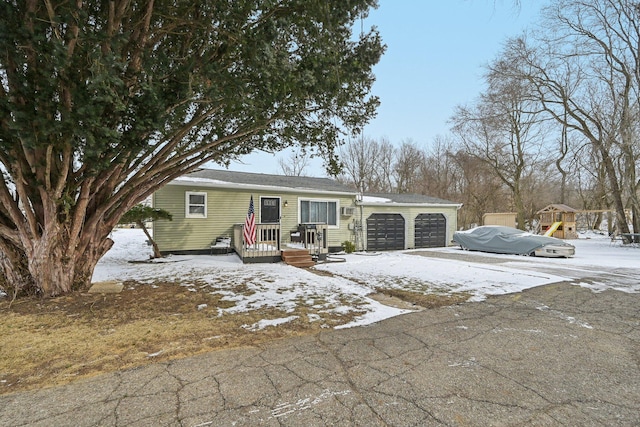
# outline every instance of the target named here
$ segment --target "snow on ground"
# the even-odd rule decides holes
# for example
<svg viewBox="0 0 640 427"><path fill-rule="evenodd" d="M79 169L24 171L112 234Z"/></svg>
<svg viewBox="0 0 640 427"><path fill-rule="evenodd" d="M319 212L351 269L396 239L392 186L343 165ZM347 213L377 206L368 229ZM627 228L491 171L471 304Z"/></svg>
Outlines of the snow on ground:
<svg viewBox="0 0 640 427"><path fill-rule="evenodd" d="M640 269L640 248L612 244L608 238L596 234L570 242L576 246L576 257L569 259L553 259L498 255L475 252L465 252L467 261L419 256L413 251L339 255L346 262L331 262L317 265L316 269L332 273L333 277L317 275L309 271L282 264L243 264L235 254L213 255L172 256L151 262L132 263L131 261L148 261L152 252L142 231L137 229L116 229L112 235L115 244L97 265L93 278L94 282L108 280L133 280L151 284L157 281L176 282L194 291L202 290L224 295L225 300L235 302L231 308L218 308L218 314L245 312L271 306L290 314L297 305L305 304L321 312L347 313L353 310L366 312L355 321L343 327L368 324L407 312L406 310L385 306L367 296L379 288L398 288L419 292L444 294L458 292L466 292L472 295L472 301L480 301L491 295L511 293L538 286L568 280L580 285L588 286L597 291L612 288L629 292L640 292L640 285L635 280L627 286L606 281L583 283L578 279L586 272L605 276L618 269ZM284 323L293 320L295 315L245 326L251 331ZM473 256L496 257L496 263L478 263L469 261ZM448 252L460 252L459 248L438 248L429 251ZM309 321L321 320L310 316Z"/></svg>

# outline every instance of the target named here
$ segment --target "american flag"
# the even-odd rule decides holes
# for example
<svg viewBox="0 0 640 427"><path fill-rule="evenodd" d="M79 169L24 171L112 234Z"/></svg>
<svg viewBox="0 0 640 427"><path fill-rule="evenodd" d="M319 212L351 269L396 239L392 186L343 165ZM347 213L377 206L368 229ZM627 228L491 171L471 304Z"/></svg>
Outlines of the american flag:
<svg viewBox="0 0 640 427"><path fill-rule="evenodd" d="M253 197L251 196L249 207L247 215L244 226L243 235L246 246L252 246L256 241L256 232L255 213L254 208Z"/></svg>

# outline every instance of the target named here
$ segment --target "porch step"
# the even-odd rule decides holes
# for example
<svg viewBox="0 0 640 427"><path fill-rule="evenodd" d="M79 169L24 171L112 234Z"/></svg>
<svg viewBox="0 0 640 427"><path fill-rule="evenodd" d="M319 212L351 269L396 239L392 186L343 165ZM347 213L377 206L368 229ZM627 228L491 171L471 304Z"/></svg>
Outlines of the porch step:
<svg viewBox="0 0 640 427"><path fill-rule="evenodd" d="M281 251L281 255L282 259L286 264L291 265L297 267L310 267L316 265L308 251L303 249L292 249L290 250L285 250Z"/></svg>

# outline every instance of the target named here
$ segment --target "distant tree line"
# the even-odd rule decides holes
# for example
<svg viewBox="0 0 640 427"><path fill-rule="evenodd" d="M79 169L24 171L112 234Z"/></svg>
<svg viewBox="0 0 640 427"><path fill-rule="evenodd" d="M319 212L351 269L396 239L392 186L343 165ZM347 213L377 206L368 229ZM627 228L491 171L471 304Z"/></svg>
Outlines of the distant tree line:
<svg viewBox="0 0 640 427"><path fill-rule="evenodd" d="M523 35L507 40L501 53L484 68L485 89L472 104L457 106L450 120L450 135L436 137L429 145L421 145L411 140L402 141L398 147L384 138L361 137L350 141L342 148L341 157L344 167L340 180L363 192L391 192L424 194L463 203L459 216L459 226L479 225L485 212L517 212L518 227L527 228L538 210L550 203L564 203L581 210L613 210L619 232L640 231L639 168L640 150L640 2L625 0L555 0L545 9L538 27Z"/></svg>

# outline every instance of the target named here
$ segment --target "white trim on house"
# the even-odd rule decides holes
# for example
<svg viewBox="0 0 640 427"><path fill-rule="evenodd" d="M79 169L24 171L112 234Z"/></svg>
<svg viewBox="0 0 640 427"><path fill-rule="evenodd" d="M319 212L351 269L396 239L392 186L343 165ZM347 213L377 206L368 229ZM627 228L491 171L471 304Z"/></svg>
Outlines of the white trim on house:
<svg viewBox="0 0 640 427"><path fill-rule="evenodd" d="M392 201L384 202L368 202L356 201L356 206L386 206L409 207L430 207L434 208L439 207L454 207L460 209L464 204L449 203L451 204L435 203L410 203L390 202Z"/></svg>
<svg viewBox="0 0 640 427"><path fill-rule="evenodd" d="M281 196L259 195L259 211L260 209L259 223L263 223L264 222L262 216L263 214L262 209L263 203L262 205L262 200L266 198L267 199L278 199L278 219L277 223L280 224L282 216L283 201Z"/></svg>
<svg viewBox="0 0 640 427"><path fill-rule="evenodd" d="M209 170L203 169L170 182L154 196L154 205L174 212L174 221L183 222L170 225L160 221L154 228L154 234L164 251L209 251L212 237L233 235L235 240L241 241L241 237L235 237L236 229L234 225L245 218L249 194L254 195L256 218L263 222L262 203L265 197L278 198L280 211L280 239L282 244L288 240L286 235L300 229L302 221L301 207L305 205L305 220L335 221L335 225L327 225L322 227L326 244L336 249L346 240L357 241L359 249L364 248L367 243L366 230L366 217L372 214L398 214L404 220L404 248L415 246L415 217L423 213L441 213L445 216L446 244L450 244L451 235L455 230L456 212L462 205L454 202L422 195L408 194L362 194L329 178L296 177ZM305 201L329 203L329 206L314 206L307 217ZM341 212L343 205L351 211L355 211L353 215L345 215ZM267 234L279 228L274 227L267 230ZM335 220L332 214L335 206ZM194 203L189 203L189 195Z"/></svg>
<svg viewBox="0 0 640 427"><path fill-rule="evenodd" d="M320 190L308 188L299 188L280 186L262 185L234 183L203 178L183 177L178 177L166 185L174 185L196 187L221 188L228 189L241 189L271 192L276 192L300 194L300 193L319 194L330 194L340 196L348 196L355 199L357 192L343 192L328 190Z"/></svg>
<svg viewBox="0 0 640 427"><path fill-rule="evenodd" d="M207 219L207 192L201 192L185 191L185 218L190 218ZM204 200L202 204L200 203L192 203L190 196L203 196ZM202 206L202 213L191 213L191 206L198 207Z"/></svg>
<svg viewBox="0 0 640 427"><path fill-rule="evenodd" d="M328 229L340 229L340 199L321 198L298 197L297 206L298 223L300 224L303 223L301 216L301 202L306 201L313 202L317 202L336 203L336 225L330 224L326 224Z"/></svg>

